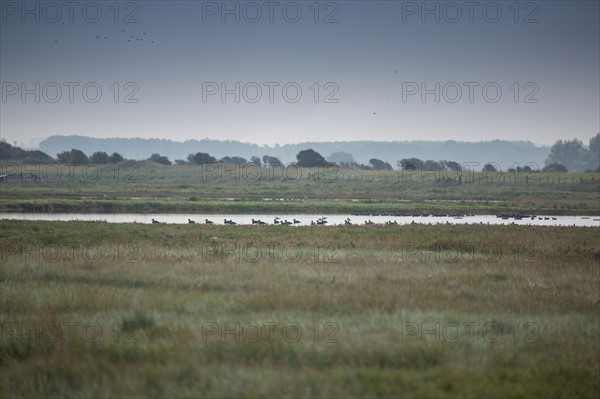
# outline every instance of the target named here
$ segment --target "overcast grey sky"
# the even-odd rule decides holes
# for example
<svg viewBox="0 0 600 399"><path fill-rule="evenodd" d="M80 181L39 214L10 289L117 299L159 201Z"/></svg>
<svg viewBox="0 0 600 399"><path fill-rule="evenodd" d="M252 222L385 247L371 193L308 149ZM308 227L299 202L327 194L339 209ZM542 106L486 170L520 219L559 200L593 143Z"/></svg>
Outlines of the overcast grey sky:
<svg viewBox="0 0 600 399"><path fill-rule="evenodd" d="M98 137L151 137L178 140L210 138L266 144L340 140L529 140L549 145L560 138L578 137L586 142L600 130L600 10L598 1L459 1L455 2L359 1L220 1L46 2L1 1L0 38L1 136L10 142L29 143L48 136L77 134Z"/></svg>

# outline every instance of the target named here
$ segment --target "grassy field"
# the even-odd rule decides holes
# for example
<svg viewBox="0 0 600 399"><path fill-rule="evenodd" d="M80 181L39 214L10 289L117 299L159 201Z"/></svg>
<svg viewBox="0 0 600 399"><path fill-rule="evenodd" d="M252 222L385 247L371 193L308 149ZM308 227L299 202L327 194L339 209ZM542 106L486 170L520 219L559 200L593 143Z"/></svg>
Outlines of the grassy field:
<svg viewBox="0 0 600 399"><path fill-rule="evenodd" d="M0 358L0 397L336 397L598 397L600 393L600 245L597 228L502 226L356 226L322 227L158 225L67 222L4 221L0 221L0 320L2 327Z"/></svg>
<svg viewBox="0 0 600 399"><path fill-rule="evenodd" d="M507 212L566 215L599 215L600 173L488 173L464 171L460 174L447 172L358 171L335 168L320 169L276 168L255 169L232 166L225 167L189 165L164 166L151 162L133 162L104 166L35 165L29 166L3 165L2 171L14 171L13 176L0 184L0 210L34 212L129 212L142 213L163 212L208 213L359 213L434 212L488 214Z"/></svg>

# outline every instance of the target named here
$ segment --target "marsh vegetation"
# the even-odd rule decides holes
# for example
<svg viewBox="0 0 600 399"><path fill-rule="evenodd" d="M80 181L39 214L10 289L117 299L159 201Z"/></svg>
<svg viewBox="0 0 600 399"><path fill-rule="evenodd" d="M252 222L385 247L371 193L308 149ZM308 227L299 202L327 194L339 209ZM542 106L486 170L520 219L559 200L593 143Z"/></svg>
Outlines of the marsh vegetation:
<svg viewBox="0 0 600 399"><path fill-rule="evenodd" d="M290 396L529 397L595 397L599 394L600 350L600 276L598 266L600 251L596 228L508 226L343 226L324 229L234 226L119 224L79 222L2 221L0 227L2 254L0 277L2 338L0 383L3 397L64 396L199 396L222 397Z"/></svg>

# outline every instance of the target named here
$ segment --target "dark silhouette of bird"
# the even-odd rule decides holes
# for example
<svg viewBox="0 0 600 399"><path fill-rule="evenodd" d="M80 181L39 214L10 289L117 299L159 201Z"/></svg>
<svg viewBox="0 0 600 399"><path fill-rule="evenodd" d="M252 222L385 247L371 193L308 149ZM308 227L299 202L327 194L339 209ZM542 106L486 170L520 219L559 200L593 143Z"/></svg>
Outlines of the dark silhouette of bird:
<svg viewBox="0 0 600 399"><path fill-rule="evenodd" d="M195 224L196 222L190 219L188 219L188 224Z"/></svg>
<svg viewBox="0 0 600 399"><path fill-rule="evenodd" d="M161 223L153 218L152 219L152 224L156 224Z"/></svg>
<svg viewBox="0 0 600 399"><path fill-rule="evenodd" d="M215 223L207 219L205 219L205 224L211 224L211 225Z"/></svg>

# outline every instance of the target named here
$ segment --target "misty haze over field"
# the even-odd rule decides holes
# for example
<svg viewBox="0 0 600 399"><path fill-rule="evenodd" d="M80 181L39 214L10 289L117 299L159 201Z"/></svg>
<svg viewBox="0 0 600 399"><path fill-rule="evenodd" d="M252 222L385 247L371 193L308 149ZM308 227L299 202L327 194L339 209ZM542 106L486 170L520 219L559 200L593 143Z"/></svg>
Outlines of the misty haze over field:
<svg viewBox="0 0 600 399"><path fill-rule="evenodd" d="M599 131L600 88L599 1L475 2L340 1L252 2L222 1L214 2L187 1L85 2L19 2L2 0L0 10L0 76L2 83L0 130L7 142L28 146L52 135L79 135L100 138L162 138L183 142L187 140L233 140L267 145L314 142L449 140L475 142L501 139L549 145L562 138L578 138L585 142ZM174 158L188 152L168 147L161 151ZM391 160L405 155L427 157L424 152L379 156ZM287 160L293 151L274 150ZM531 160L540 159L532 146Z"/></svg>
<svg viewBox="0 0 600 399"><path fill-rule="evenodd" d="M0 398L74 397L79 398L297 398L600 398L600 0L215 0L0 0Z"/></svg>
<svg viewBox="0 0 600 399"><path fill-rule="evenodd" d="M454 141L436 142L429 141L397 142L356 141L350 142L311 142L295 144L268 146L236 141L192 140L184 142L154 139L100 139L78 136L52 136L40 143L40 149L53 156L61 152L76 148L90 155L97 151L118 152L128 159L146 159L155 152L167 156L171 160L186 159L189 154L200 152L206 152L217 158L228 156L239 156L249 159L253 156L261 157L265 155L275 156L285 163L295 162L297 153L303 149L312 148L327 158L331 155L340 152L351 154L356 162L368 164L370 158L379 158L396 167L396 162L402 159L415 157L425 160L450 160L462 163L475 162L481 166L489 162L497 163L504 170L514 166L532 163L542 167L549 151L549 147L538 147L529 142L492 141L488 142L458 142Z"/></svg>

